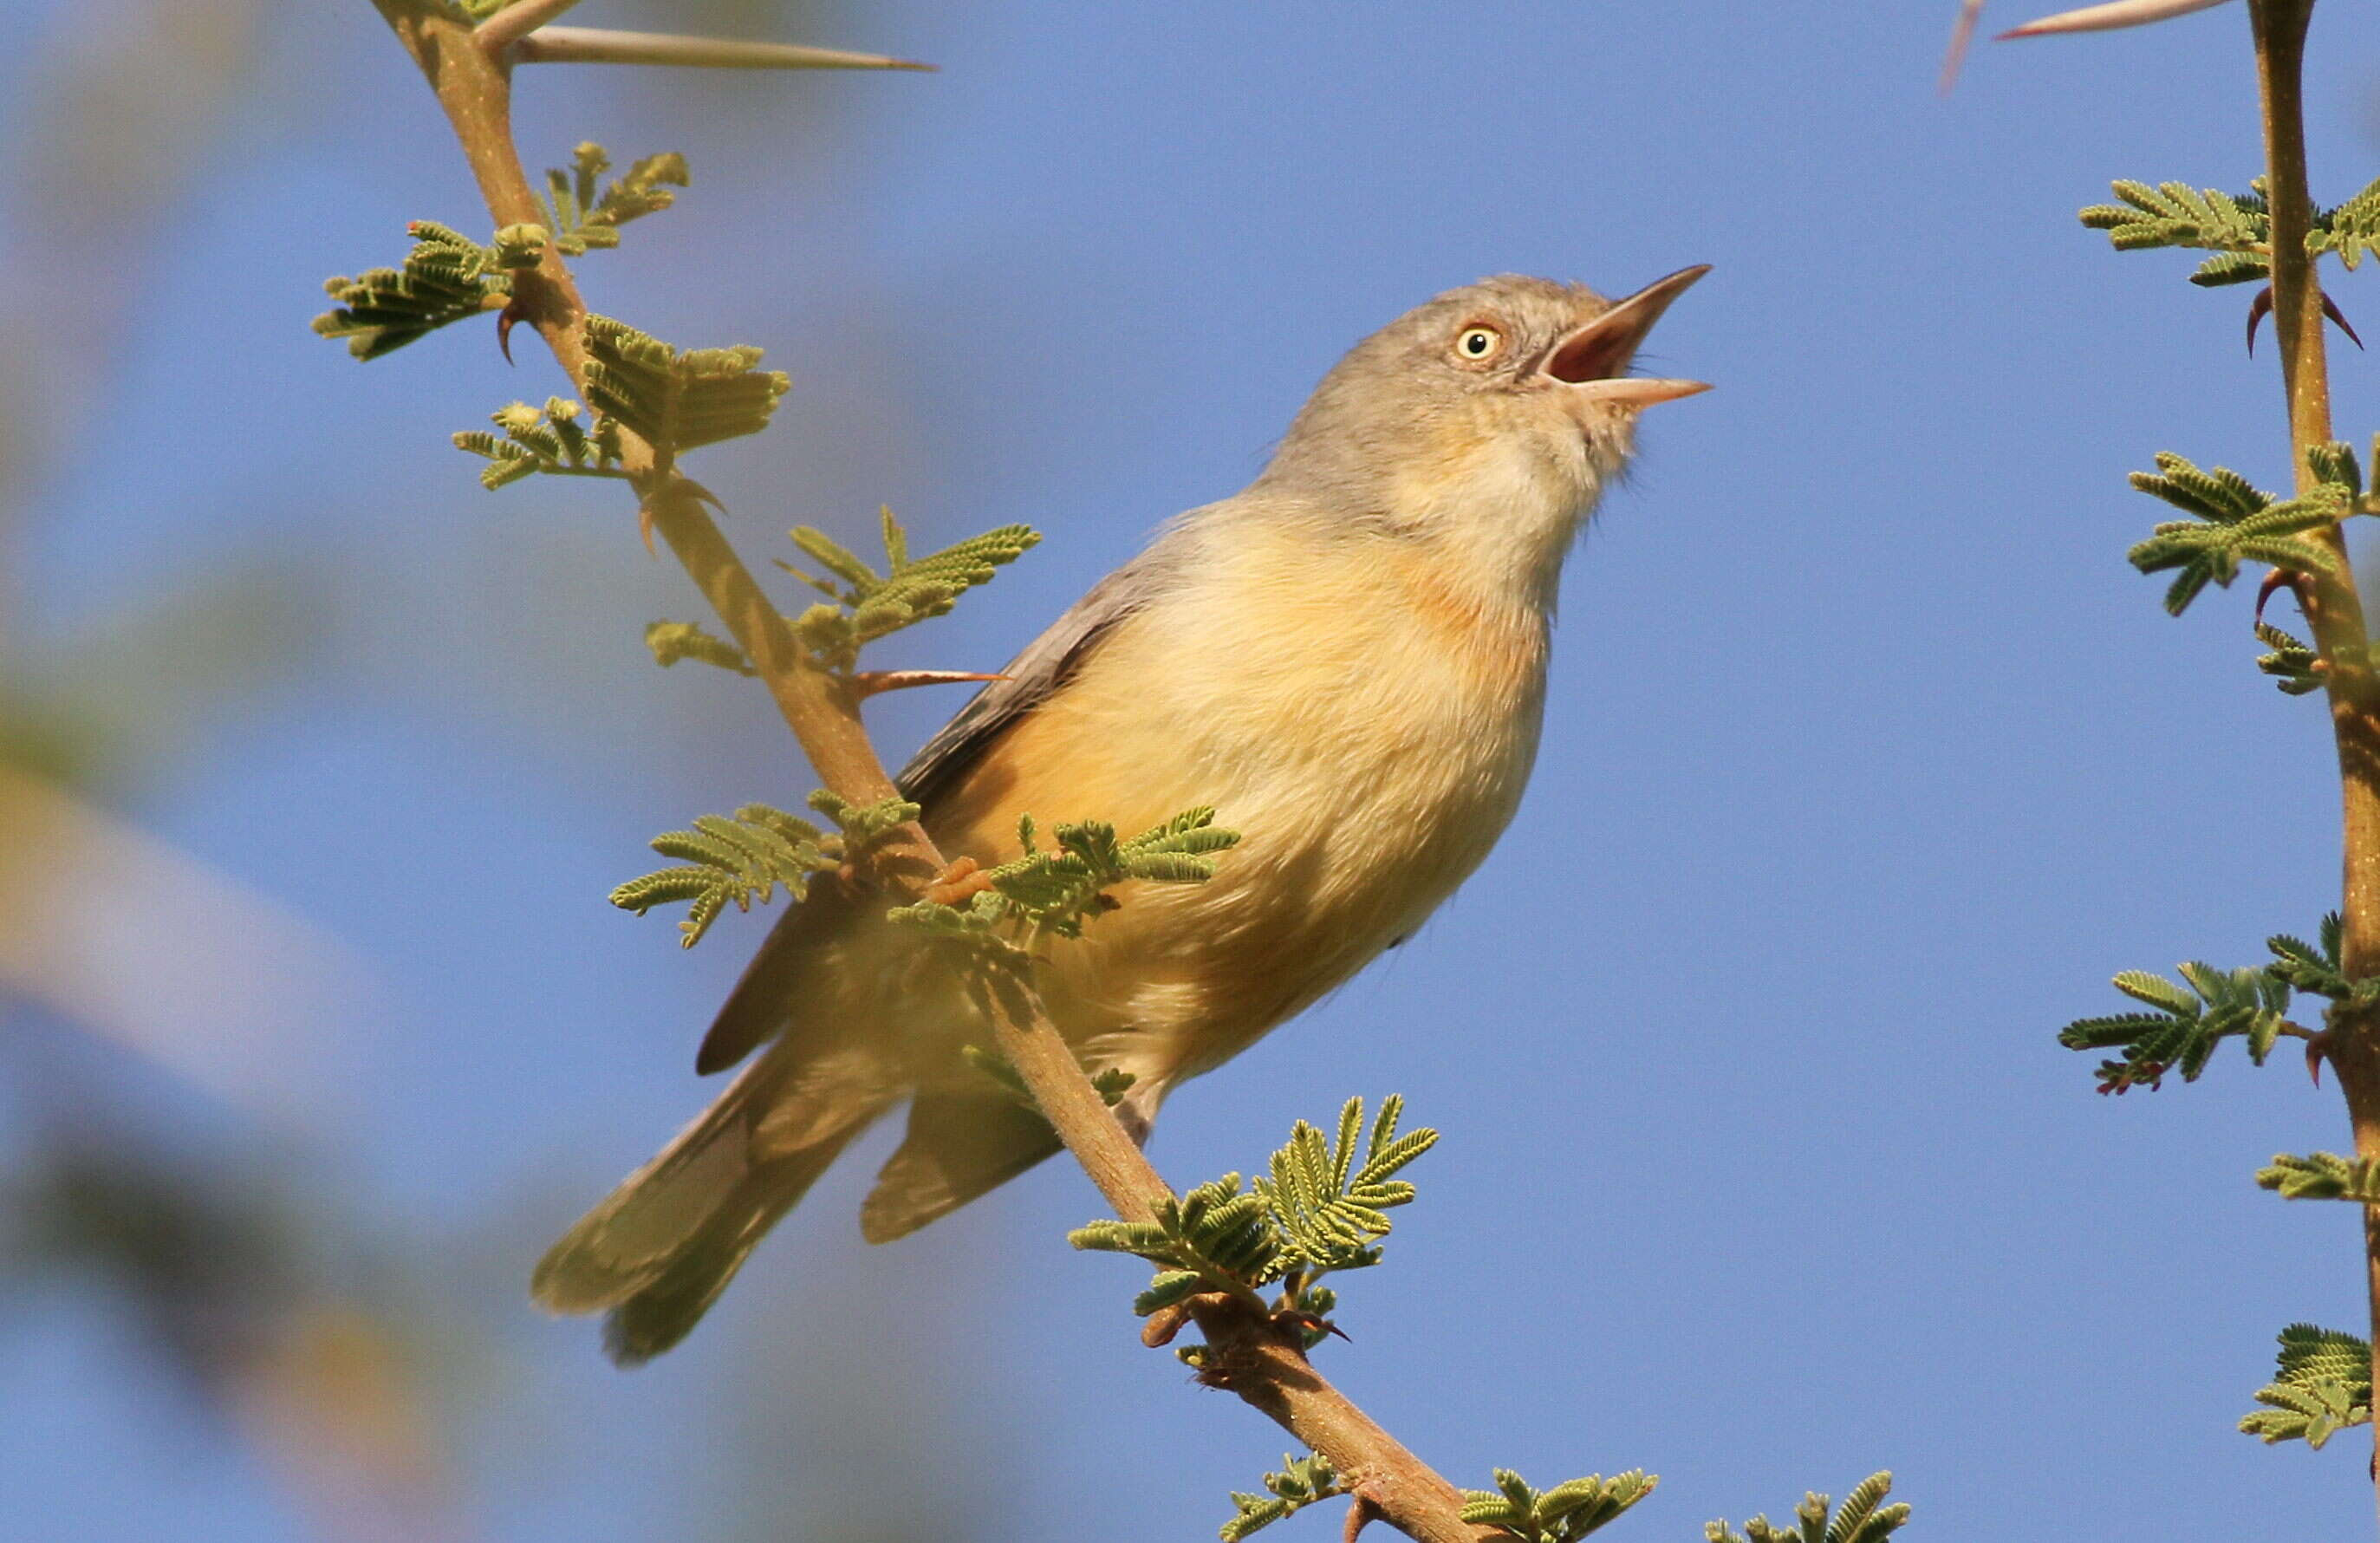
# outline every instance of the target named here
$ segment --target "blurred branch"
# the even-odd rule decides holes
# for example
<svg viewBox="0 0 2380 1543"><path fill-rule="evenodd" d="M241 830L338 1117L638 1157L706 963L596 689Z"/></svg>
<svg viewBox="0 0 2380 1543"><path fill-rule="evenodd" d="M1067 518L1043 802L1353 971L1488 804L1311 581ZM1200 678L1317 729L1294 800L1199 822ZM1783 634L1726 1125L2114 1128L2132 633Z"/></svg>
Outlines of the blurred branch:
<svg viewBox="0 0 2380 1543"><path fill-rule="evenodd" d="M855 805L875 804L898 796L859 718L857 697L842 682L808 662L788 626L703 508L703 493L650 443L623 428L621 464L638 492L643 516L658 529L771 691L787 723L829 789ZM1463 1495L1367 1417L1310 1366L1296 1330L1228 1297L1193 1299L1192 1309L1208 1342L1205 1381L1232 1391L1331 1461L1349 1487L1392 1525L1425 1543L1471 1543L1489 1534L1463 1519ZM1025 968L987 963L972 978L999 1045L1051 1124L1120 1218L1148 1222L1174 1196L1119 1122L1050 1020ZM512 141L509 72L474 42L470 28L433 0L372 0L436 91L498 227L540 224L544 213ZM587 310L561 254L549 244L536 266L520 270L513 298L520 318L533 325L583 395L588 395ZM872 881L914 897L946 864L920 826L911 821L875 847Z"/></svg>
<svg viewBox="0 0 2380 1543"><path fill-rule="evenodd" d="M361 969L331 940L217 873L53 784L0 760L0 987L148 1056L215 1094L278 1120L323 1114L324 1090L296 1028L355 996Z"/></svg>

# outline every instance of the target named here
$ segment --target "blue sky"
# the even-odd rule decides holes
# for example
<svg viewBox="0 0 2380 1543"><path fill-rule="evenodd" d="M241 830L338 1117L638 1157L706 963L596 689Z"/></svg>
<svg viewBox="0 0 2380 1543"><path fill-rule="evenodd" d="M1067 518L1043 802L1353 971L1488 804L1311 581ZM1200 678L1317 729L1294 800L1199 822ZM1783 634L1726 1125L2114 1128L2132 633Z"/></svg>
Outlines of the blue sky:
<svg viewBox="0 0 2380 1543"><path fill-rule="evenodd" d="M1950 5L970 6L823 10L799 40L931 58L936 76L750 78L549 67L523 77L520 139L534 164L593 137L620 156L682 149L694 188L580 272L594 305L682 344L759 342L796 382L772 432L701 456L748 554L799 521L859 538L888 502L929 541L1023 519L1049 540L956 615L887 650L899 662L991 669L1172 512L1236 490L1340 350L1436 290L1506 270L1629 288L1693 261L1716 269L1661 324L1651 362L1718 389L1649 416L1637 476L1608 503L1570 566L1536 780L1498 853L1419 939L1168 1107L1153 1155L1180 1182L1245 1167L1349 1093L1399 1090L1442 1133L1383 1269L1349 1281L1328 1373L1457 1483L1653 1468L1662 1488L1609 1537L1671 1539L1891 1467L1922 1538L2313 1535L2369 1515L2358 1443L2267 1450L2234 1431L2287 1321L2358 1327L2354 1216L2279 1203L2250 1182L2268 1155L2346 1144L2336 1094L2227 1048L2202 1084L2104 1100L2055 1028L2116 1003L2107 975L2195 957L2245 964L2336 903L2336 784L2322 712L2255 674L2244 587L2169 620L2121 555L2157 516L2122 480L2163 448L2286 481L2277 368L2239 346L2244 292L2193 290L2177 255L2118 256L2071 217L2115 176L2242 187L2259 165L2242 6L2127 34L1979 49L1954 97L1933 92ZM1096 1198L1057 1163L913 1241L865 1250L851 1219L880 1140L820 1187L684 1350L631 1377L603 1365L589 1325L538 1320L521 1286L542 1243L699 1105L692 1045L765 922L730 916L694 954L601 903L658 829L810 785L761 695L739 681L650 668L641 625L697 612L680 574L647 560L614 490L565 483L483 494L445 435L559 380L533 347L516 370L458 330L362 368L305 331L323 275L395 260L408 217L484 224L426 94L366 6L261 10L255 62L130 235L89 258L115 291L87 398L7 537L18 636L55 649L189 582L264 564L291 588L290 665L205 721L119 808L334 937L357 967L312 1117L276 1137L398 1261L354 1265L443 1325L427 1350L475 1532L489 1537L1207 1537L1285 1438L1135 1341L1132 1268L1062 1246ZM0 1513L46 1519L34 1536L275 1542L310 1536L267 1472L180 1401L103 1301L56 1290L0 1329ZM2380 170L2380 19L2341 4L2318 16L2311 128L2319 195L2337 202ZM67 6L14 17L1 101L71 46ZM957 701L912 692L871 710L895 759ZM2336 356L2341 433L2380 428L2373 364ZM12 253L72 265L25 195L0 220ZM165 1087L141 1095L199 1128L238 1123ZM893 1456L953 1498L879 1496ZM587 24L652 24L656 11L587 0ZM2338 293L2368 336L2380 312L2355 274Z"/></svg>

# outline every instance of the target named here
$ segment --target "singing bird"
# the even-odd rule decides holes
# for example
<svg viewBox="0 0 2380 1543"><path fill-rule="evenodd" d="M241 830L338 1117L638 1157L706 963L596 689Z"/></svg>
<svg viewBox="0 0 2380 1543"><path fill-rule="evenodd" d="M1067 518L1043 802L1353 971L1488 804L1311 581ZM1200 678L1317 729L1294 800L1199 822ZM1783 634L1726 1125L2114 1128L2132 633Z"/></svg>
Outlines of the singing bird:
<svg viewBox="0 0 2380 1543"><path fill-rule="evenodd" d="M1627 465L1637 412L1705 385L1628 375L1639 346L1670 303L1707 270L1694 266L1614 302L1582 286L1507 274L1444 293L1359 343L1325 376L1251 486L1170 521L1141 553L1093 588L923 747L897 780L942 852L992 865L1018 856L1018 819L1107 820L1130 832L1204 804L1245 837L1205 884L1127 884L1118 907L1049 953L1038 975L1051 1018L1088 1067L1133 1075L1120 1113L1141 1137L1175 1086L1219 1065L1406 938L1480 863L1514 813L1537 749L1559 571L1600 492ZM889 900L823 881L779 920L719 1014L697 1058L707 1074L761 1051L697 1121L562 1237L535 1270L533 1294L552 1312L607 1312L606 1349L625 1365L674 1345L717 1298L756 1244L861 1131L906 1099L907 1133L862 1207L863 1235L884 1243L944 1215L1060 1150L1052 1132L961 1054L984 1035L953 970L933 963L916 931L883 919Z"/></svg>

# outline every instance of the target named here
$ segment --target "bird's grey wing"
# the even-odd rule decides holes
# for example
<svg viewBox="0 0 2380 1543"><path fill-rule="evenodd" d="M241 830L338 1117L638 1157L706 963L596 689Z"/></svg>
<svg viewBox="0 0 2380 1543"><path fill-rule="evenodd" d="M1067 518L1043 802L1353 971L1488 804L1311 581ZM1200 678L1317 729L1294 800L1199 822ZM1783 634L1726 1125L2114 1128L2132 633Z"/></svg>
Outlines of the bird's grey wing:
<svg viewBox="0 0 2380 1543"><path fill-rule="evenodd" d="M1106 577L1002 671L1002 678L988 686L919 748L895 780L905 796L931 810L940 796L959 782L1006 731L1062 688L1119 622L1146 606L1162 586L1169 563L1154 550Z"/></svg>
<svg viewBox="0 0 2380 1543"><path fill-rule="evenodd" d="M1118 622L1146 605L1161 586L1167 561L1152 552L1108 576L1031 644L917 752L896 780L905 796L929 808L970 771L1001 735L1062 686ZM816 942L838 935L856 907L830 886L820 885L811 896L781 917L723 1004L698 1052L697 1071L705 1075L731 1066L765 1042L794 1027L801 973Z"/></svg>

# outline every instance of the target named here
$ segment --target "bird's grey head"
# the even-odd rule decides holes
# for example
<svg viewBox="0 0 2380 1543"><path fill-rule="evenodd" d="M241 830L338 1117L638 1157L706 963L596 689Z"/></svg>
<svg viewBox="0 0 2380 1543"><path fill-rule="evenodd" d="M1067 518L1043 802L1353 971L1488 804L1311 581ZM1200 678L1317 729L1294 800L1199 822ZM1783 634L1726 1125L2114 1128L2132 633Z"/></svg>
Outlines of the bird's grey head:
<svg viewBox="0 0 2380 1543"><path fill-rule="evenodd" d="M1424 533L1501 519L1522 521L1562 543L1628 456L1635 416L1646 405L1706 389L1698 383L1628 377L1636 350L1669 304L1708 270L1701 265L1677 272L1619 301L1608 300L1583 285L1505 274L1443 293L1363 340L1328 373L1283 438L1257 488L1329 507L1365 521Z"/></svg>

